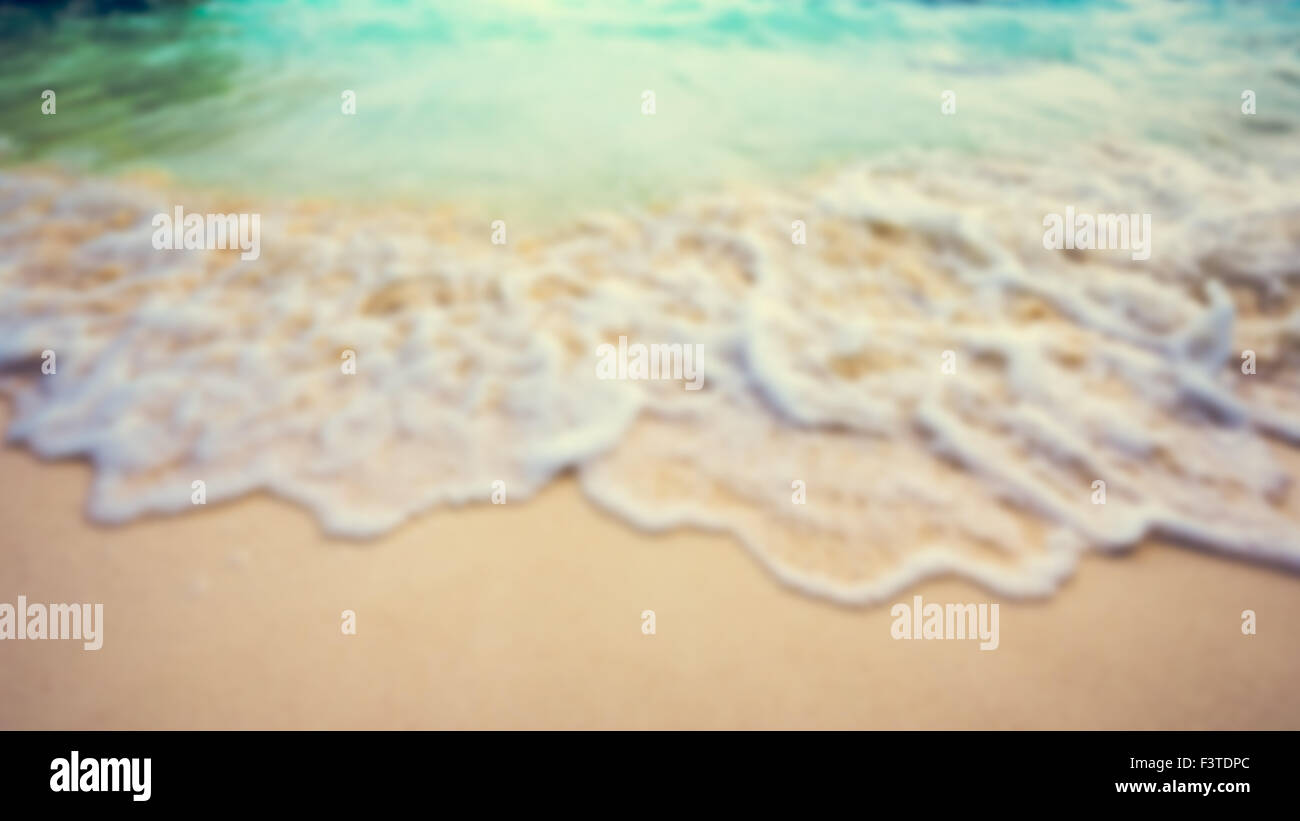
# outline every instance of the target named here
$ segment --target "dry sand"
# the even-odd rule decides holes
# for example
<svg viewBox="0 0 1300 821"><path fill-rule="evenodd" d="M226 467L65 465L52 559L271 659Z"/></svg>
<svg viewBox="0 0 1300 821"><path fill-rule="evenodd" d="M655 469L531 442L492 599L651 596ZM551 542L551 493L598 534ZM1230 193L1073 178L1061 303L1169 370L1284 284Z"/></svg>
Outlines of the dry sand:
<svg viewBox="0 0 1300 821"><path fill-rule="evenodd" d="M105 646L89 653L76 641L0 641L0 728L1224 728L1300 728L1300 576L1168 545L1150 544L1123 556L1089 556L1058 596L1039 602L1007 602L956 578L929 581L896 600L1001 602L1001 647L984 653L972 641L894 641L888 605L851 610L785 590L729 537L688 532L648 537L595 510L566 479L530 502L433 512L377 542L353 543L325 539L306 512L273 498L255 497L181 516L106 528L88 524L82 512L91 471L81 462L46 463L12 447L0 450L0 601L103 602ZM1258 613L1258 635L1242 636L1240 613L1249 607ZM357 636L341 634L341 611L357 611ZM656 610L657 634L642 635L640 613Z"/></svg>

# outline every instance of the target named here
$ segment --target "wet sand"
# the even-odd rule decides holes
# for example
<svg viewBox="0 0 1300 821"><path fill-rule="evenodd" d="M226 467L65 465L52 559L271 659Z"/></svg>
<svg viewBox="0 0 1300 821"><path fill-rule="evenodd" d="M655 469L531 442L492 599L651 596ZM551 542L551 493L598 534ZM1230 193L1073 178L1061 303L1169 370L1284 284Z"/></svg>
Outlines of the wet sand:
<svg viewBox="0 0 1300 821"><path fill-rule="evenodd" d="M91 470L82 462L47 463L10 446L0 452L5 491L0 501L0 601L104 602L105 646L89 653L76 641L0 641L0 728L116 728L1300 728L1300 576L1182 548L1151 543L1122 556L1088 556L1062 591L1048 601L1003 600L959 579L935 579L897 596L897 601L1000 602L1000 648L984 653L972 642L891 640L889 607L842 608L785 589L729 537L688 532L649 537L594 509L566 479L529 502L433 512L372 543L326 540L304 510L261 495L187 514L109 528L88 524L82 512ZM1242 636L1240 613L1249 607L1258 613L1258 635ZM356 611L357 635L342 635L341 612ZM641 612L656 611L656 634L642 634Z"/></svg>

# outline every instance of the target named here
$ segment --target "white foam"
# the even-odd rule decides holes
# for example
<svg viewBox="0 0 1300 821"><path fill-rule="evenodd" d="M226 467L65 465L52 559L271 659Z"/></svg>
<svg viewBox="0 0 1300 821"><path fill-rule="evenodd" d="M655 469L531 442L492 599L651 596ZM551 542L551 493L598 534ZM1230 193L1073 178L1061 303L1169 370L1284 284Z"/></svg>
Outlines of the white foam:
<svg viewBox="0 0 1300 821"><path fill-rule="evenodd" d="M191 481L204 479L209 503L264 489L307 506L331 534L371 537L433 507L487 501L498 478L518 503L570 467L591 499L644 529L696 526L732 533L788 584L847 602L875 601L928 574L957 572L1012 596L1050 593L1086 547L1124 548L1153 531L1300 567L1300 528L1283 505L1290 481L1267 437L1300 438L1299 215L1295 157L1279 151L1265 177L1227 159L1212 167L1170 150L1100 147L1041 161L956 158L881 161L793 190L688 200L666 214L594 217L546 240L490 246L486 229L404 211L352 214L291 204L263 213L262 259L250 263L226 252L153 252L148 217L175 205L170 194L141 187L21 173L0 175L0 357L15 410L9 436L47 457L87 455L96 467L89 514L108 523L191 508ZM1081 212L1153 212L1154 254L1143 263L1122 252L1053 252L1041 248L1042 217L1071 205ZM705 345L705 390L687 393L679 383L596 380L596 347L618 339ZM44 348L58 352L58 375L38 377L37 357ZM1237 354L1249 344L1260 358L1258 375L1241 375ZM808 245L790 242L792 221L807 222ZM340 372L342 350L356 351L357 374ZM1107 504L1091 504L1093 480L1107 482ZM957 373L941 373L942 352L956 352ZM806 483L807 505L792 504L793 481Z"/></svg>

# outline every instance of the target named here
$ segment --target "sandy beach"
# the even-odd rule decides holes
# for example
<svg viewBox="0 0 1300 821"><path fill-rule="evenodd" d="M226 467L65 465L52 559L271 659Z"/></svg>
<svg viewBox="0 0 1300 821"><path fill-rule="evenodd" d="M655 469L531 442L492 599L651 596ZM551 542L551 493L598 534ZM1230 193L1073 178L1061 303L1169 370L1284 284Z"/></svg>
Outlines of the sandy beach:
<svg viewBox="0 0 1300 821"><path fill-rule="evenodd" d="M0 488L0 729L533 728L760 729L1300 729L1300 97L1300 7L1241 3L920 3L282 4L0 4ZM43 635L48 620L101 607L97 649ZM936 608L936 634L903 638Z"/></svg>
<svg viewBox="0 0 1300 821"><path fill-rule="evenodd" d="M594 510L568 479L529 502L434 512L373 543L327 540L304 511L262 495L188 515L111 528L91 526L81 514L91 470L81 462L47 463L8 447L0 453L3 477L0 591L34 600L104 602L105 646L89 653L76 642L0 642L0 728L958 728L1295 729L1300 727L1300 660L1293 632L1300 619L1300 577L1173 546L1149 543L1124 556L1089 556L1058 596L1038 602L1007 602L960 580L934 580L898 596L941 601L1001 601L1001 646L986 653L969 641L894 641L887 606L842 608L784 589L731 539L692 532L650 537ZM1244 637L1239 626L1243 608L1258 612L1258 635ZM357 612L357 635L342 635L341 611ZM656 634L642 635L641 612L656 610Z"/></svg>

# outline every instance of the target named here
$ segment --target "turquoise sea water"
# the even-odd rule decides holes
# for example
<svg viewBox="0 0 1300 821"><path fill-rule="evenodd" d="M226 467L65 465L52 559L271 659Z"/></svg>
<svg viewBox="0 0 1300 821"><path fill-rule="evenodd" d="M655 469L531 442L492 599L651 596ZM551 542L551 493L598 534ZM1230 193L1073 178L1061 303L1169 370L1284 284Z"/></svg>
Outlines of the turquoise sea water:
<svg viewBox="0 0 1300 821"><path fill-rule="evenodd" d="M405 3L366 1L289 3L219 0L139 13L53 14L4 9L0 55L0 144L7 164L47 159L99 171L158 166L193 184L309 196L379 197L551 214L680 195L721 185L786 180L900 149L1009 150L1090 140L1102 135L1230 144L1244 128L1293 129L1300 106L1300 3L1117 2L1002 3L734 2L543 2ZM1250 122L1232 117L1245 87L1259 95L1262 115ZM40 116L42 90L58 93L58 116ZM357 92L357 115L340 114L343 90ZM955 91L958 115L940 114L941 93ZM642 93L654 91L656 114L642 114Z"/></svg>

